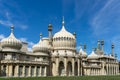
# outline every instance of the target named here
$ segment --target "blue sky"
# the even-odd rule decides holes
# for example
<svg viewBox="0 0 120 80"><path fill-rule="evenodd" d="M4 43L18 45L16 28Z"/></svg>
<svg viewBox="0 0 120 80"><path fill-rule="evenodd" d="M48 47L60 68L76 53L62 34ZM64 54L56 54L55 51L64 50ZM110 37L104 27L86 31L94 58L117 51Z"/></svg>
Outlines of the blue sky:
<svg viewBox="0 0 120 80"><path fill-rule="evenodd" d="M39 40L39 34L42 33L43 37L47 37L48 33L47 28L49 23L52 23L53 27L53 34L60 30L61 28L62 16L64 16L65 20L65 27L70 33L76 32L77 36L77 49L79 49L79 45L82 44L87 44L87 53L90 54L92 49L93 48L97 46L97 40L104 40L105 42L105 47L104 49L106 54L110 54L111 52L111 44L114 43L115 45L115 53L119 54L118 55L119 60L120 58L120 53L119 55L120 45L120 35L119 37L120 31L120 0L0 0L0 40L10 35L10 25L14 24L15 26L15 36L23 41L27 41L29 45L28 44L29 49L30 49L32 45L36 44Z"/></svg>

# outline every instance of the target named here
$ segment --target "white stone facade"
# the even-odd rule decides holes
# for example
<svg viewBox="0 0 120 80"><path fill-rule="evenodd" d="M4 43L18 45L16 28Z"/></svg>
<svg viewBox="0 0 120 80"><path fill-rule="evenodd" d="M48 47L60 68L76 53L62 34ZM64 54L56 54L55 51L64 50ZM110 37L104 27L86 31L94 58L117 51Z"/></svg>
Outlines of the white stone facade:
<svg viewBox="0 0 120 80"><path fill-rule="evenodd" d="M98 47L94 50L92 50L90 55L87 55L86 50L86 45L84 45L84 49L81 47L79 52L77 52L76 47L76 33L72 34L65 29L64 24L64 20L63 18L62 25L62 29L58 32L53 35L52 34L52 26L50 23L48 27L49 37L47 38L42 38L42 35L40 35L40 41L36 44L33 47L33 51L31 52L30 53L27 49L27 43L23 42L22 42L16 38L15 39L14 32L14 28L12 25L11 29L11 33L9 37L4 39L0 41L0 74L1 76L12 77L31 77L50 76L73 76L92 75L118 75L119 73L119 63L114 54L114 45L112 45L112 54L109 56L104 54L104 41L98 41Z"/></svg>

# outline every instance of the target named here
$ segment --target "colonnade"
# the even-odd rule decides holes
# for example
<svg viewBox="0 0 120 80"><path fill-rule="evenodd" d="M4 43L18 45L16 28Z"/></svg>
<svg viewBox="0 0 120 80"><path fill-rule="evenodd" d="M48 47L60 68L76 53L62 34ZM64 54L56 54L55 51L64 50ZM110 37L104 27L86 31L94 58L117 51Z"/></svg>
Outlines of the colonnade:
<svg viewBox="0 0 120 80"><path fill-rule="evenodd" d="M81 69L80 60L78 59L76 63L73 57L73 59L71 59L71 61L68 61L67 58L64 58L63 61L60 61L59 58L56 58L56 60L55 63L53 63L53 70L52 71L53 71L53 74L52 74L53 76L61 76L60 74L60 70L59 67L60 67L60 62L62 62L63 63L63 67L64 67L64 74L62 76L80 76L80 74L82 74L82 68ZM71 67L68 68L68 66L70 65ZM69 65L68 63L70 63ZM76 71L76 69L78 70ZM78 64L76 65L76 64ZM71 70L71 71L70 70ZM70 72L69 71L70 71Z"/></svg>
<svg viewBox="0 0 120 80"><path fill-rule="evenodd" d="M106 74L109 75L115 75L119 73L119 64L115 63L117 64L106 64Z"/></svg>
<svg viewBox="0 0 120 80"><path fill-rule="evenodd" d="M34 65L3 65L1 66L2 74L3 76L12 77L36 77L43 76L47 76L47 66L42 66L38 65L40 66Z"/></svg>

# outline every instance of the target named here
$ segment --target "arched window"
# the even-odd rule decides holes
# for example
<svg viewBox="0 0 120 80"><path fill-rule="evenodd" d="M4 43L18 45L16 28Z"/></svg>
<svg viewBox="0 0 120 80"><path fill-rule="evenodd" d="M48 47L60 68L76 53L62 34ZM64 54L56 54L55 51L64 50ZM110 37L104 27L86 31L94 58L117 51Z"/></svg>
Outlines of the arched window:
<svg viewBox="0 0 120 80"><path fill-rule="evenodd" d="M60 76L64 76L65 69L64 64L62 61L59 63L59 74Z"/></svg>

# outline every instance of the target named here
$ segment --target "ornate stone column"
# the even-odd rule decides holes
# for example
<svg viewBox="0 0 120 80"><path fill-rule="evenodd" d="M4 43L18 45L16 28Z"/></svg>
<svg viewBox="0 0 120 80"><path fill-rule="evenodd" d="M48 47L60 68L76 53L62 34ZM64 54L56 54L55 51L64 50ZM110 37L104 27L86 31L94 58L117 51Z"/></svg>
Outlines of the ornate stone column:
<svg viewBox="0 0 120 80"><path fill-rule="evenodd" d="M15 77L18 77L19 75L19 66L18 63L15 67L15 72L14 70L15 74Z"/></svg>
<svg viewBox="0 0 120 80"><path fill-rule="evenodd" d="M10 65L9 65L8 69L9 68L8 72L9 70L8 75L9 73L9 77L12 77L13 69L12 67L14 66Z"/></svg>
<svg viewBox="0 0 120 80"><path fill-rule="evenodd" d="M58 71L59 67L58 69L59 65L58 56L56 58L56 76L60 75L58 73L59 69Z"/></svg>
<svg viewBox="0 0 120 80"><path fill-rule="evenodd" d="M66 58L68 57L65 57L64 60L65 72L65 76L67 76L67 59Z"/></svg>
<svg viewBox="0 0 120 80"><path fill-rule="evenodd" d="M36 65L34 68L34 75L36 78L36 73L37 67Z"/></svg>
<svg viewBox="0 0 120 80"><path fill-rule="evenodd" d="M40 66L40 69L39 76L41 76L41 72L42 68L41 70L42 66Z"/></svg>
<svg viewBox="0 0 120 80"><path fill-rule="evenodd" d="M80 60L78 58L78 77L80 74Z"/></svg>
<svg viewBox="0 0 120 80"><path fill-rule="evenodd" d="M74 57L72 60L72 75L73 77L75 72L74 71L74 64L75 66L74 61Z"/></svg>
<svg viewBox="0 0 120 80"><path fill-rule="evenodd" d="M44 76L46 76L47 66L45 66Z"/></svg>
<svg viewBox="0 0 120 80"><path fill-rule="evenodd" d="M29 66L28 76L30 77L31 75L31 66Z"/></svg>
<svg viewBox="0 0 120 80"><path fill-rule="evenodd" d="M22 71L22 75L24 78L25 74L25 65L23 65Z"/></svg>

